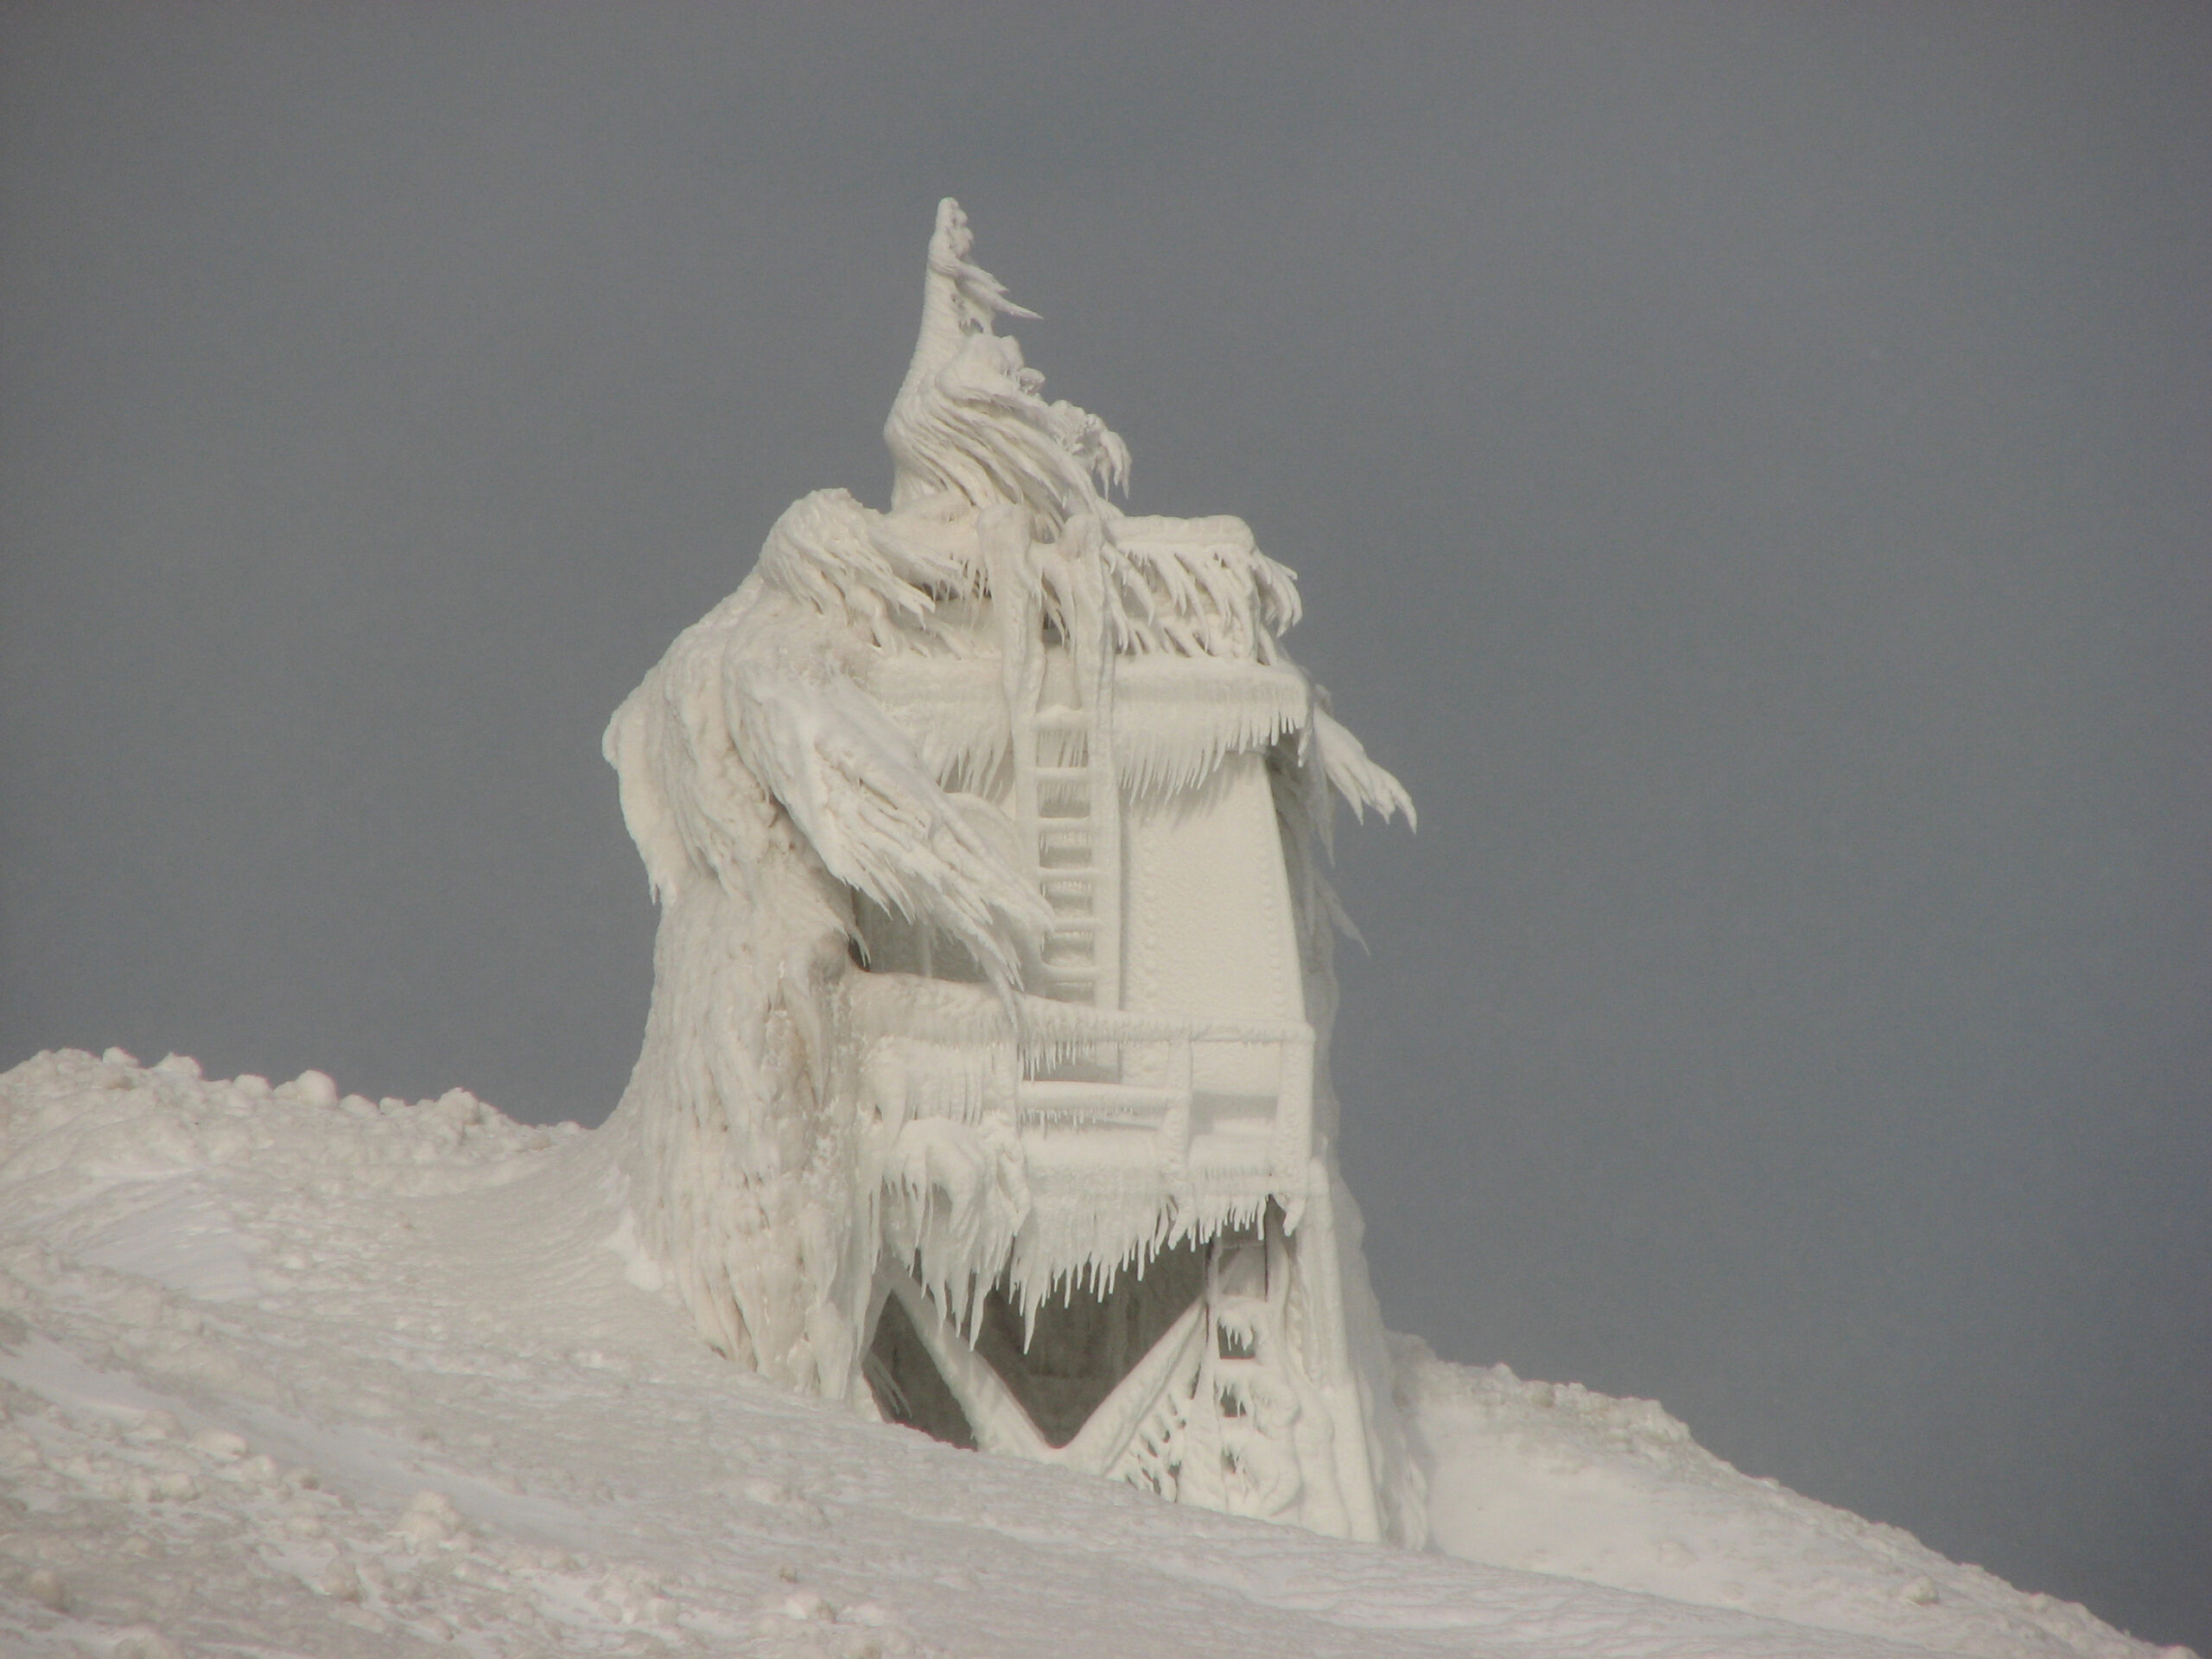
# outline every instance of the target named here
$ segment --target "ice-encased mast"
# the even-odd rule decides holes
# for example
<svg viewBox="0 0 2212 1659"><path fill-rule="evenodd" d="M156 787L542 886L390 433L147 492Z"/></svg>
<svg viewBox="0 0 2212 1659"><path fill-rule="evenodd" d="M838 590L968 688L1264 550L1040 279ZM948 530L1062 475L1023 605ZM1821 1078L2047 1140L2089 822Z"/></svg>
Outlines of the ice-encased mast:
<svg viewBox="0 0 2212 1659"><path fill-rule="evenodd" d="M1091 415L1040 397L1041 379L993 324L1017 309L973 259L966 220L948 200L931 243L920 341L885 429L898 471L888 513L827 491L798 502L772 530L753 575L677 643L614 717L606 746L663 912L647 1039L610 1134L640 1243L669 1268L711 1341L767 1374L961 1443L1117 1477L1173 1498L1361 1538L1420 1539L1422 1506L1398 1435L1355 1211L1336 1168L1327 1063L1332 900L1319 873L1335 794L1386 813L1412 810L1278 643L1299 612L1294 583L1236 518L1132 518L1104 499L1128 468L1122 443Z"/></svg>

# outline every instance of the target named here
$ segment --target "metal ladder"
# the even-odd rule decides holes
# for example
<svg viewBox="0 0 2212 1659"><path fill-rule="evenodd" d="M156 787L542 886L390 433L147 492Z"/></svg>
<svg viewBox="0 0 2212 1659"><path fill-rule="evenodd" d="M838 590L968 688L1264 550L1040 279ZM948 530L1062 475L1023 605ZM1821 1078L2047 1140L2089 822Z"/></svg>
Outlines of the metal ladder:
<svg viewBox="0 0 2212 1659"><path fill-rule="evenodd" d="M1258 1236L1217 1237L1209 1253L1205 1289L1206 1327L1193 1409L1203 1416L1218 1448L1219 1506L1231 1513L1271 1517L1287 1511L1299 1495L1302 1480L1290 1430L1300 1410L1295 1386L1287 1373L1284 1315L1289 1276L1288 1246L1271 1214Z"/></svg>
<svg viewBox="0 0 2212 1659"><path fill-rule="evenodd" d="M1026 534L1001 527L991 541L995 602L999 608L1014 774L1014 817L1021 835L1030 874L1052 917L1040 940L1040 975L1032 991L1056 1000L1117 1010L1122 1006L1122 812L1112 741L1113 654L1100 596L1086 590L1096 582L1095 563L1079 558L1070 563L1077 591L1062 621L1069 639L1050 643L1033 591L1011 568L1011 559L1027 556Z"/></svg>

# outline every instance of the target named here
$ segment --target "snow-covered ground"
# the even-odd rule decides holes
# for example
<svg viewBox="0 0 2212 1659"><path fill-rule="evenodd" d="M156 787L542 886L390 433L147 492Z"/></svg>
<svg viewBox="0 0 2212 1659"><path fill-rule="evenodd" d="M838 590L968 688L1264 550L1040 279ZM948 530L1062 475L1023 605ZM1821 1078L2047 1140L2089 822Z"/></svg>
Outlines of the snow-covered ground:
<svg viewBox="0 0 2212 1659"><path fill-rule="evenodd" d="M328 1080L203 1082L189 1060L145 1068L117 1052L41 1055L0 1077L0 1641L8 1655L383 1655L442 1643L480 1654L1511 1656L2150 1656L2077 1606L2024 1593L1878 1526L1743 1476L1703 1451L1656 1405L1450 1365L1402 1342L1399 1382L1428 1472L1438 1554L1390 1551L1182 1508L1046 1466L979 1457L776 1391L709 1353L626 1238L592 1135L515 1124L461 1090L420 1104L339 1097Z"/></svg>

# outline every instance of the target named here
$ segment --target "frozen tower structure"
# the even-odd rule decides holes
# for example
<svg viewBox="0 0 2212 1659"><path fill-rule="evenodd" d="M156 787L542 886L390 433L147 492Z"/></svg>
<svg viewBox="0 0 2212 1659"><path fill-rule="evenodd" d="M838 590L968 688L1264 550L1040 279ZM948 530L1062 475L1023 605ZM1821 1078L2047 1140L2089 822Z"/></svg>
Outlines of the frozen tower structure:
<svg viewBox="0 0 2212 1659"><path fill-rule="evenodd" d="M1420 1541L1423 1506L1396 1426L1356 1211L1337 1170L1328 1064L1334 903L1321 875L1335 800L1413 817L1404 790L1370 760L1279 642L1300 611L1293 574L1260 552L1240 519L1127 516L1106 499L1127 475L1125 447L1095 416L1050 401L997 318L1021 313L973 259L968 224L948 200L930 244L920 341L885 429L897 473L888 512L826 490L787 510L739 590L684 633L613 718L606 745L661 911L652 1002L640 1059L604 1141L636 1235L718 1348L771 1377L962 1444L1120 1478L1173 1499L1354 1537Z"/></svg>

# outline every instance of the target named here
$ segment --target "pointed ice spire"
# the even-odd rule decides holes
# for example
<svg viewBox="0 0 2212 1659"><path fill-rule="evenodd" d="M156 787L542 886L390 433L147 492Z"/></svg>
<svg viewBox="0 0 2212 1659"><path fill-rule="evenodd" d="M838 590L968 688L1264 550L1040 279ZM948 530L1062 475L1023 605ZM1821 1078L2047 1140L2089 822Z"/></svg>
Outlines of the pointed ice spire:
<svg viewBox="0 0 2212 1659"><path fill-rule="evenodd" d="M973 233L957 201L949 197L940 201L927 257L922 322L914 354L894 404L894 410L921 395L925 385L956 356L968 335L991 333L994 316L1002 314L1033 320L1037 315L1010 302L1001 282L972 262Z"/></svg>
<svg viewBox="0 0 2212 1659"><path fill-rule="evenodd" d="M1017 340L992 332L996 315L1034 316L1007 298L1003 284L971 260L973 236L957 200L941 201L928 255L922 322L915 353L887 422L884 435L895 463L894 511L942 495L975 508L1001 503L1027 507L1037 535L1050 537L1077 512L1109 513L1100 490L1125 481L1129 461L1125 444L1093 415L1064 401L1048 404L1039 396L1044 377L1024 365Z"/></svg>

